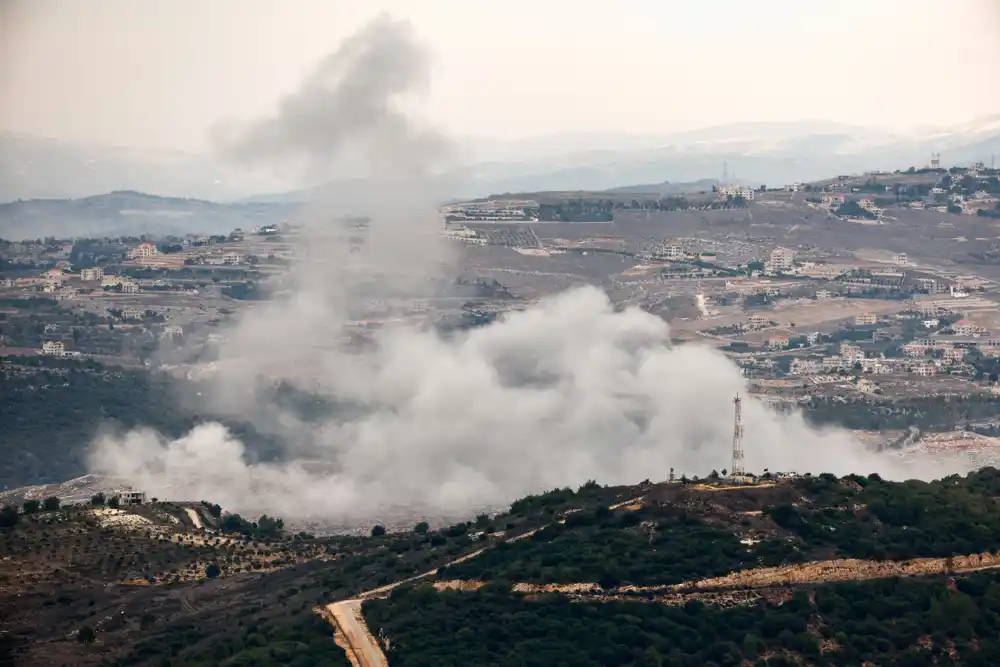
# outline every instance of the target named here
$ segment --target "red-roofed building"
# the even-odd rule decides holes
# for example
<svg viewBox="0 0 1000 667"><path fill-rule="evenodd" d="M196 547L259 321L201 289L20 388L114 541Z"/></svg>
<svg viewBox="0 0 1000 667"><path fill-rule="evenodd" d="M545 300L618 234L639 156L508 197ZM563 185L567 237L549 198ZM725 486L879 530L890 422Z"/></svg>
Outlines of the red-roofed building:
<svg viewBox="0 0 1000 667"><path fill-rule="evenodd" d="M984 327L977 325L971 321L966 319L955 322L952 326L952 329L956 335L965 336L978 336L985 335L989 332Z"/></svg>
<svg viewBox="0 0 1000 667"><path fill-rule="evenodd" d="M779 334L771 335L767 340L767 344L770 349L783 349L789 347L789 338L787 335Z"/></svg>

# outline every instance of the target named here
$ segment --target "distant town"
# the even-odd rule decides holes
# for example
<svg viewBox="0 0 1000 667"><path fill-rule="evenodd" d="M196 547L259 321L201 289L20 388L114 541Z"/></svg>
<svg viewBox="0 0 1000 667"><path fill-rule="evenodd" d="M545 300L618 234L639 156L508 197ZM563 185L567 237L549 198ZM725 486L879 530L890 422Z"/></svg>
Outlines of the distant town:
<svg viewBox="0 0 1000 667"><path fill-rule="evenodd" d="M720 184L702 192L665 196L628 192L523 193L450 204L441 209L440 234L458 254L458 264L444 289L425 299L371 299L358 306L336 344L361 345L374 329L403 322L428 323L446 331L480 326L573 285L598 284L620 305L638 307L668 320L674 340L714 346L733 359L750 381L752 395L779 408L795 405L835 413L835 405L878 405L959 395L1000 401L1000 235L1000 171L983 165L943 168L935 155L928 166L889 173L876 172L773 188ZM0 352L14 368L24 359L62 358L163 371L185 379L209 374L226 342L226 321L288 288L284 281L303 230L292 220L279 220L218 235L49 239L0 241ZM992 456L1000 423L984 417L934 426L955 430L966 455ZM367 223L354 220L343 232L353 251L364 253ZM905 429L891 430L891 419L867 427L896 442L913 436Z"/></svg>

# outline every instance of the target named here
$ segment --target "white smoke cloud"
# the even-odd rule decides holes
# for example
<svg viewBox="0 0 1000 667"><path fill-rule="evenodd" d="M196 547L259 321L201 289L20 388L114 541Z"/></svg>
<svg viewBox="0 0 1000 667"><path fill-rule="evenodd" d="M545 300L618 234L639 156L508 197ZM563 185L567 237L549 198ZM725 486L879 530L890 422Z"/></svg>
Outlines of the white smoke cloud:
<svg viewBox="0 0 1000 667"><path fill-rule="evenodd" d="M93 461L96 468L135 480L150 492L166 494L166 486L180 485L194 497L208 497L228 507L293 516L312 515L351 519L373 518L387 506L407 506L449 516L473 506L499 505L526 493L595 479L612 484L665 478L670 467L696 474L728 467L732 428L732 396L747 389L736 366L716 350L691 345L671 346L665 322L637 309L616 312L604 294L593 287L563 293L529 310L447 342L433 332L404 328L385 332L378 351L356 358L350 382L338 386L339 392L377 405L355 420L330 420L310 433L320 460L337 462L336 474L313 471L307 461L249 466L242 461L242 446L218 424L200 426L184 438L168 442L148 430L99 440ZM811 429L799 415L780 416L751 398L745 402L746 460L751 469L879 473L899 477L916 472L891 459L866 451L844 431Z"/></svg>
<svg viewBox="0 0 1000 667"><path fill-rule="evenodd" d="M436 198L426 178L448 156L442 136L401 111L396 98L424 85L424 59L407 25L383 17L331 55L271 116L222 141L227 154L244 161L298 160L316 174L345 154L365 157L365 180L327 191L301 215L306 227L291 270L292 294L248 311L229 333L213 389L204 397L210 408L281 434L290 445L285 462L248 465L243 445L220 424L205 424L173 442L148 429L98 437L91 453L92 470L126 478L156 497L208 498L234 511L347 521L372 521L389 507L406 507L429 516L462 516L475 506L501 505L523 494L594 479L611 484L666 478L669 469L696 474L728 467L732 430L732 396L747 389L738 368L718 351L693 345L671 346L666 322L634 308L617 312L602 291L591 287L563 293L491 325L446 339L431 329L405 325L383 329L371 351L348 353L335 343L363 297L425 294L450 263L437 233ZM799 415L779 416L752 399L745 404L747 466L752 469L879 473L896 478L916 473L895 460L867 452L844 431L811 429ZM258 376L281 380L329 399L362 407L309 424L246 391ZM367 215L372 219L364 254L351 255L337 216L344 213Z"/></svg>

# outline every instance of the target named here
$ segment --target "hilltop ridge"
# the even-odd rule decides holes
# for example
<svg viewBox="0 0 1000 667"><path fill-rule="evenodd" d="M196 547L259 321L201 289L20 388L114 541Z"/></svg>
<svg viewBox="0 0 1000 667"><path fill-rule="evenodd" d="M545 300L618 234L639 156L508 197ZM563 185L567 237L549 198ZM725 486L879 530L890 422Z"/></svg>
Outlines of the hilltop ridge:
<svg viewBox="0 0 1000 667"><path fill-rule="evenodd" d="M620 613L645 617L650 638L629 646L624 664L634 664L653 645L660 654L672 640L655 628L659 622L719 622L754 606L760 622L810 600L849 595L873 605L872 590L892 596L931 596L953 606L947 575L959 579L958 588L984 616L954 630L962 636L921 639L919 628L897 628L903 648L866 645L833 609L820 610L831 636L848 633L816 654L823 632L805 627L792 637L760 635L739 650L798 656L799 664L846 664L862 653L893 665L909 645L925 641L932 651L989 657L997 648L983 630L996 614L985 595L1000 588L993 555L1000 530L1000 471L987 468L964 477L953 476L934 482L887 482L875 475L761 480L757 485L737 486L714 480L606 487L593 483L519 499L506 512L438 528L419 523L412 531L391 533L374 526L369 537L287 534L281 522L265 516L251 522L208 503L152 502L148 505L107 507L108 498L54 510L52 501L23 506L24 514L6 512L0 540L5 649L25 664L154 665L167 655L172 665L347 664L348 656L333 640L328 616L316 613L337 600L351 601L392 664L486 664L532 653L538 635L506 625L507 613L527 614L546 626L563 614L553 595L587 605L604 601L590 620L618 628ZM440 648L442 613L468 620L492 609L501 615L458 638L451 653ZM472 657L470 641L505 626L501 644L477 644L483 663ZM583 643L569 664L591 664L606 647ZM675 665L709 658L702 648L676 647ZM928 576L927 583L903 583L901 573ZM713 578L748 572L730 584ZM549 638L552 652L563 639Z"/></svg>

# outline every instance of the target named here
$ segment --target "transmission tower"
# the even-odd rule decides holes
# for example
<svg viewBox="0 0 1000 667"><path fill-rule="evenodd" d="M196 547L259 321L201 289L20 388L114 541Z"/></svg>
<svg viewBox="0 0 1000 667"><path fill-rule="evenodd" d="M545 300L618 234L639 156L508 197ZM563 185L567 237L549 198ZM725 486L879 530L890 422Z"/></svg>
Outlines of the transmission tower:
<svg viewBox="0 0 1000 667"><path fill-rule="evenodd" d="M733 400L734 404L734 424L731 474L734 478L745 476L744 465L743 436L744 431L742 422L741 397L737 394Z"/></svg>

